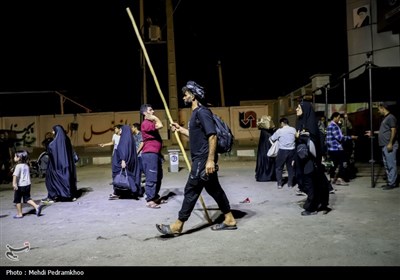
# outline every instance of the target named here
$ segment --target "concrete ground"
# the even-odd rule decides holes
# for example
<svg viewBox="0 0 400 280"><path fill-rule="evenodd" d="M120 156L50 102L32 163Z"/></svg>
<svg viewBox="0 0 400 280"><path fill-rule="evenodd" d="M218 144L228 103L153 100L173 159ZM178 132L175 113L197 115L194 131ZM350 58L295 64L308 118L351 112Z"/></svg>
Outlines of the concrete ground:
<svg viewBox="0 0 400 280"><path fill-rule="evenodd" d="M23 219L12 219L16 212L13 202L12 185L0 185L0 217L1 233L0 258L2 270L18 267L27 273L23 268L68 266L83 270L87 267L125 267L158 266L164 267L177 266L215 267L224 266L266 267L271 266L312 266L316 267L359 266L400 266L400 189L382 190L379 186L384 183L381 178L376 188L371 188L370 165L358 164L358 177L347 186L336 186L336 193L330 195L330 206L334 210L326 215L301 216L301 202L305 197L297 196L294 189L277 189L276 182L256 182L254 178L255 160L229 160L221 157L219 174L221 183L229 199L238 224L238 230L216 232L211 230L207 222L202 205L198 203L185 227L182 235L172 238L162 237L155 227L156 223L172 223L176 218L183 199L183 190L188 174L186 167L176 173L168 172L168 163L164 163L164 178L160 194L168 196L168 202L159 209L145 208L145 199L135 200L127 199L109 200L111 165L89 165L78 167L78 187L83 195L74 202L57 202L44 208L41 216L37 218L29 204L23 207L25 215ZM43 179L33 177L32 196L37 202L47 194ZM214 220L221 218L221 214L212 198L203 192L203 197L209 216ZM12 260L9 247L22 249L11 254L17 259ZM24 242L29 242L29 250L24 249ZM249 203L240 203L248 198ZM379 168L374 172L383 172Z"/></svg>

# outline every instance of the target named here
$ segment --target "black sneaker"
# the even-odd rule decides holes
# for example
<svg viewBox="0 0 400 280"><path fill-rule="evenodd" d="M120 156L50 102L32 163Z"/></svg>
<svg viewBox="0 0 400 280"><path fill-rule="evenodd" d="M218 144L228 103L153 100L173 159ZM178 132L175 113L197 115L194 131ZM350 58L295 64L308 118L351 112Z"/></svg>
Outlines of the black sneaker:
<svg viewBox="0 0 400 280"><path fill-rule="evenodd" d="M45 198L40 201L44 204L51 204L55 202L53 199L49 198Z"/></svg>

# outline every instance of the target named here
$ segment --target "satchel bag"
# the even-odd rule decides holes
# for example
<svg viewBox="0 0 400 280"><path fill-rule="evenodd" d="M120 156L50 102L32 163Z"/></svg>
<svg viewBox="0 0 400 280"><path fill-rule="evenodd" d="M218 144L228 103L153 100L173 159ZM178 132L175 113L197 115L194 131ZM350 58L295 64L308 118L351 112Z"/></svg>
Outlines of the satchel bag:
<svg viewBox="0 0 400 280"><path fill-rule="evenodd" d="M271 142L271 146L267 153L267 156L270 157L276 157L278 153L279 149L279 142L277 140L274 142L273 143L270 139L269 141Z"/></svg>
<svg viewBox="0 0 400 280"><path fill-rule="evenodd" d="M309 155L309 153L308 148L306 144L302 143L303 144L298 144L296 148L297 154L298 157L302 160L308 159Z"/></svg>
<svg viewBox="0 0 400 280"><path fill-rule="evenodd" d="M130 189L130 186L127 174L126 169L121 169L120 173L115 176L113 181L113 185L117 186L118 187L126 189Z"/></svg>

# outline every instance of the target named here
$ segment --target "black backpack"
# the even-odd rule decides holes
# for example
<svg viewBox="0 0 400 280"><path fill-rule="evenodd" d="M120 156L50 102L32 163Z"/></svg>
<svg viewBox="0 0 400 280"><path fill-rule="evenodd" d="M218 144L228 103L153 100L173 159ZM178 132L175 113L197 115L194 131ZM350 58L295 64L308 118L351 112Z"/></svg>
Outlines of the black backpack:
<svg viewBox="0 0 400 280"><path fill-rule="evenodd" d="M227 153L231 151L234 143L234 136L231 131L231 130L227 124L218 116L216 114L212 113L213 119L216 127L217 135L217 145L216 152L219 153Z"/></svg>

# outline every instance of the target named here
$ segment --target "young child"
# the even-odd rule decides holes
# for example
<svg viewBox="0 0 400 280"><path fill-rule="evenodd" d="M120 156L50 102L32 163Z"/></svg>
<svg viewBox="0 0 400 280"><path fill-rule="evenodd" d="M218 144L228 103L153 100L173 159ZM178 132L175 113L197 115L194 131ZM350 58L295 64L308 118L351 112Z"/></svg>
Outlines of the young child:
<svg viewBox="0 0 400 280"><path fill-rule="evenodd" d="M17 163L14 170L13 175L13 181L12 183L14 191L14 203L16 203L17 215L14 216L14 219L18 219L23 218L21 199L23 198L23 202L29 204L36 209L36 216L40 216L43 205L37 205L31 198L30 192L31 188L30 168L28 164L28 155L27 151L19 151L15 153L14 160Z"/></svg>
<svg viewBox="0 0 400 280"><path fill-rule="evenodd" d="M112 141L107 143L103 143L97 144L101 147L109 146L113 145L114 146L113 151L113 155L114 153L114 152L117 148L121 135L122 129L122 125L120 124L114 126L114 133L112 137Z"/></svg>

